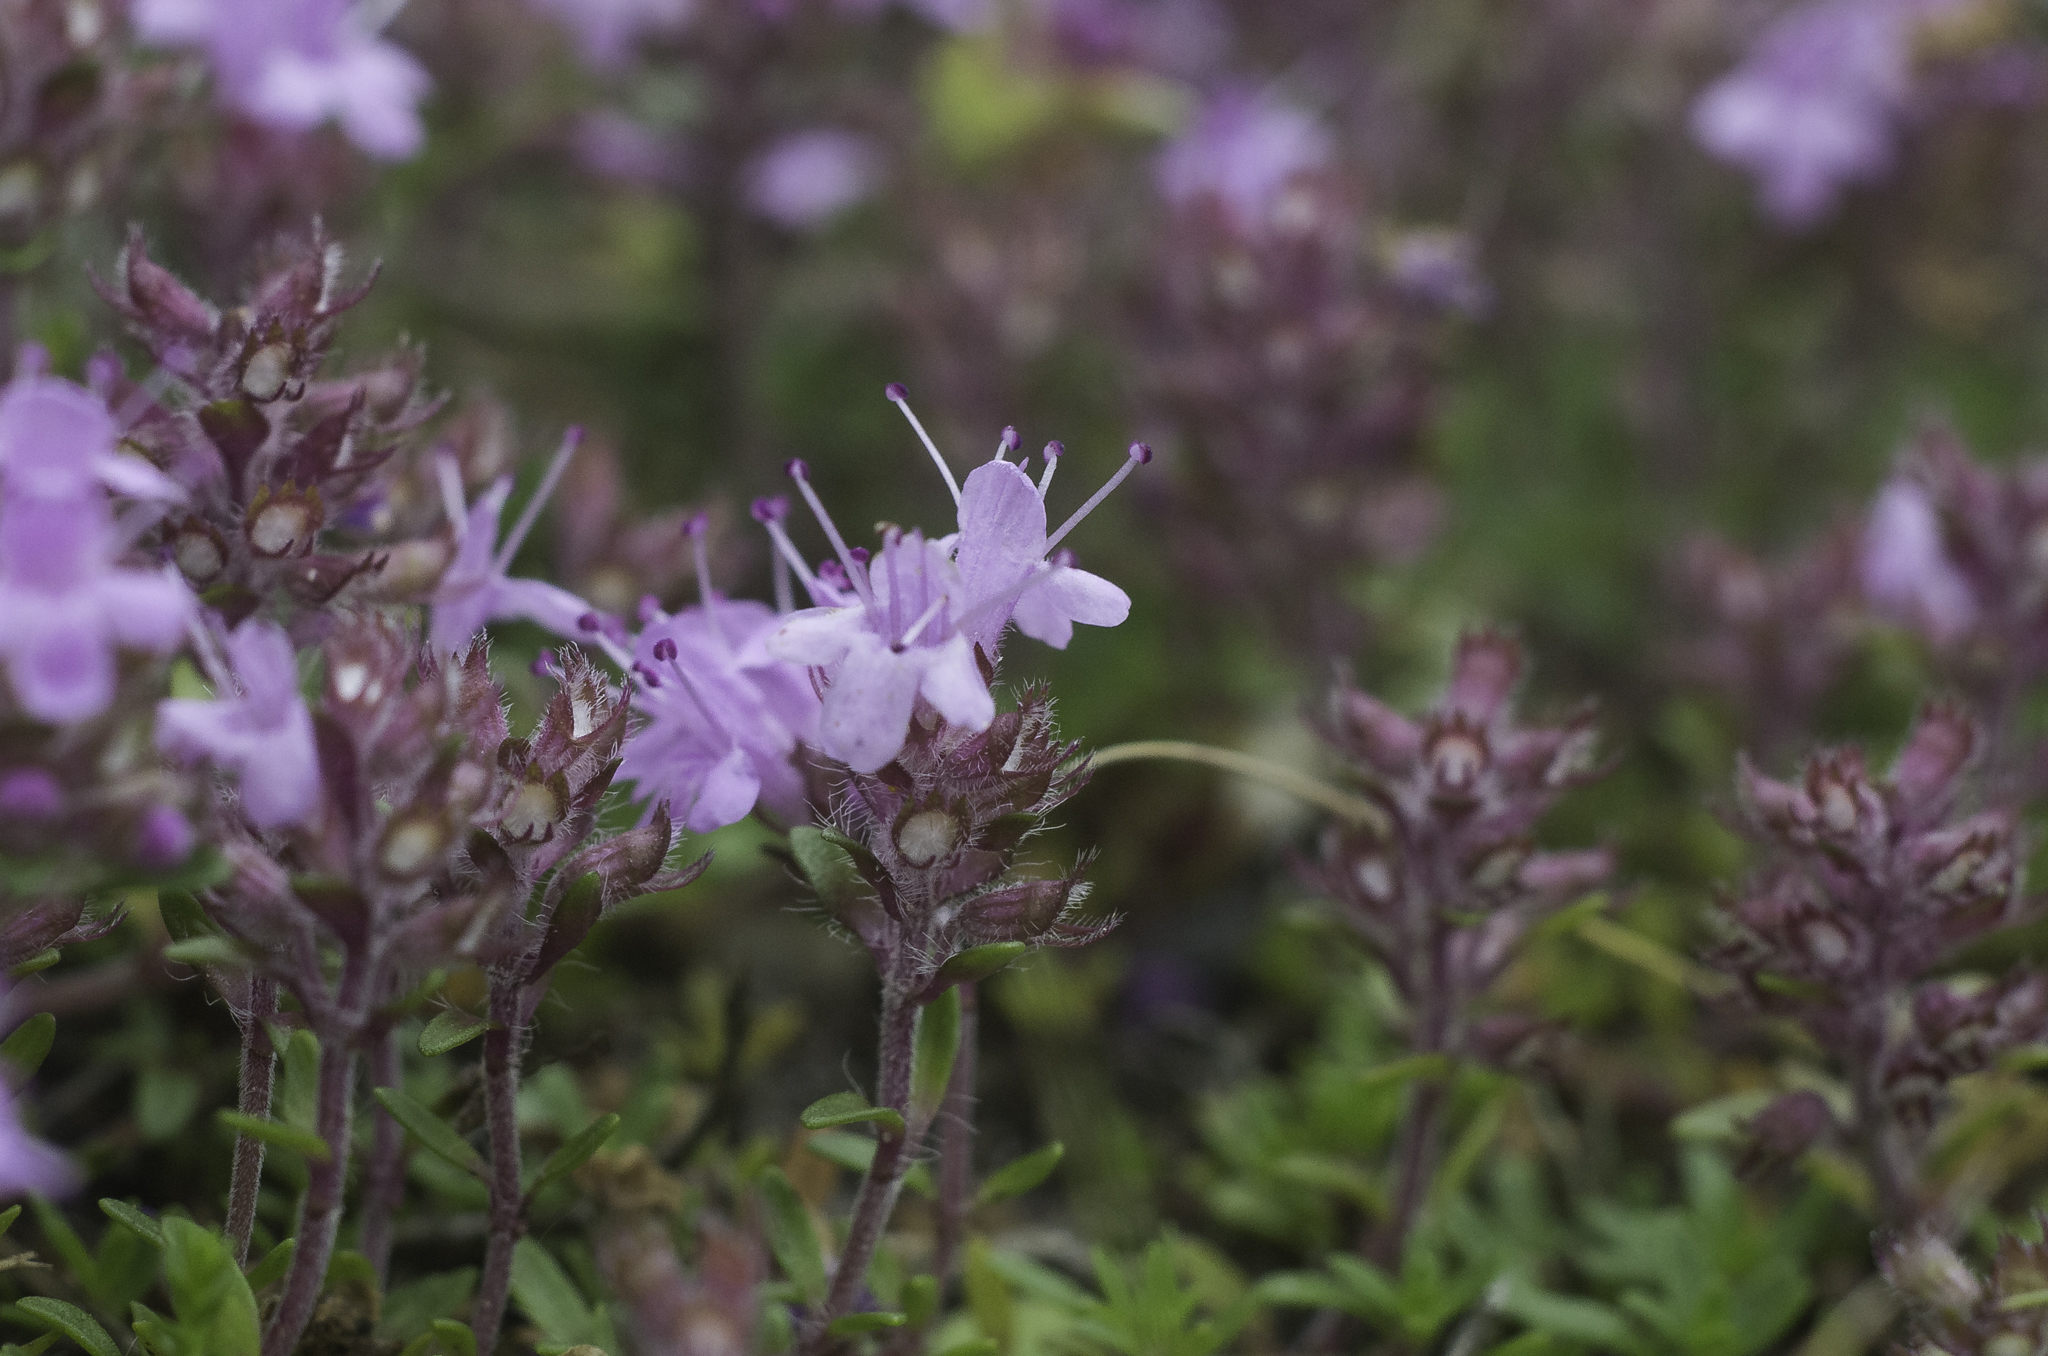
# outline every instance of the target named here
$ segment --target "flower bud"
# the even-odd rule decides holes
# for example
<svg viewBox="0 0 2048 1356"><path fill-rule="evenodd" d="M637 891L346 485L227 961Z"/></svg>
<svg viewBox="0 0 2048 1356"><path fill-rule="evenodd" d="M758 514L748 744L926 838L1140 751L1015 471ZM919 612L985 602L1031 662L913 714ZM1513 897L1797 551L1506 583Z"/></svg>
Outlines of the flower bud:
<svg viewBox="0 0 2048 1356"><path fill-rule="evenodd" d="M325 521L324 510L318 491L287 484L280 487L265 485L259 488L245 515L245 534L253 551L261 557L274 558L309 553Z"/></svg>
<svg viewBox="0 0 2048 1356"><path fill-rule="evenodd" d="M239 388L251 399L263 404L275 400L284 392L293 367L294 355L288 346L272 342L258 349L245 361Z"/></svg>
<svg viewBox="0 0 2048 1356"><path fill-rule="evenodd" d="M919 868L929 867L952 853L960 843L964 827L960 818L948 809L933 807L906 811L895 824L894 839L897 850L911 866Z"/></svg>

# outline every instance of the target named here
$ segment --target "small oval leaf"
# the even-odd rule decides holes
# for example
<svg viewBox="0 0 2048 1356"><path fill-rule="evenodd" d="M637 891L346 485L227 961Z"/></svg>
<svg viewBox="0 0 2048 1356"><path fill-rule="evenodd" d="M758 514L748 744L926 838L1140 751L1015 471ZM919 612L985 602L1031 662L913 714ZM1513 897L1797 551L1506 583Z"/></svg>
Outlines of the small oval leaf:
<svg viewBox="0 0 2048 1356"><path fill-rule="evenodd" d="M800 1122L807 1129L815 1130L866 1122L873 1122L901 1135L905 1127L903 1117L896 1111L871 1105L857 1093L844 1091L826 1096L813 1103L800 1114Z"/></svg>

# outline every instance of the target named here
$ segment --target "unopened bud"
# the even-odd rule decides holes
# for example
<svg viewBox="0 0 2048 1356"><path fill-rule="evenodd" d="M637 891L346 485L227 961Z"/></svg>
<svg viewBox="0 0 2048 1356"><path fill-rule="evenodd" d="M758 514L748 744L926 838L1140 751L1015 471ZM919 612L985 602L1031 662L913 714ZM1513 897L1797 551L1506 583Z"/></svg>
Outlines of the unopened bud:
<svg viewBox="0 0 2048 1356"><path fill-rule="evenodd" d="M950 854L960 842L963 825L953 813L938 807L911 812L897 824L895 835L897 849L909 864L919 868L928 867Z"/></svg>
<svg viewBox="0 0 2048 1356"><path fill-rule="evenodd" d="M257 350L246 362L240 384L243 394L260 403L275 400L284 390L292 367L292 350L283 344L268 344Z"/></svg>

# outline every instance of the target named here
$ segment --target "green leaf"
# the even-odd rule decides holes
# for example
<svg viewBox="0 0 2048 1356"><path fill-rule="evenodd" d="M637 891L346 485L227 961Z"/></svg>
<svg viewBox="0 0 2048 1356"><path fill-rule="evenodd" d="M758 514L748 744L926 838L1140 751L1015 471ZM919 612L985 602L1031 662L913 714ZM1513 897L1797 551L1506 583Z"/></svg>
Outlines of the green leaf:
<svg viewBox="0 0 2048 1356"><path fill-rule="evenodd" d="M61 958L61 954L56 948L51 948L37 954L17 964L8 972L10 976L17 978L27 977L56 965Z"/></svg>
<svg viewBox="0 0 2048 1356"><path fill-rule="evenodd" d="M1595 1301L1557 1294L1540 1289L1520 1277L1509 1276L1493 1307L1539 1332L1604 1349L1631 1352L1643 1349L1636 1331L1619 1312Z"/></svg>
<svg viewBox="0 0 2048 1356"><path fill-rule="evenodd" d="M789 850L800 874L828 911L836 914L846 905L866 897L868 890L848 852L838 843L839 835L811 826L799 826L789 831Z"/></svg>
<svg viewBox="0 0 2048 1356"><path fill-rule="evenodd" d="M1417 1054L1378 1065L1359 1074L1359 1084L1362 1089L1375 1091L1399 1086L1416 1081L1437 1081L1445 1077L1452 1071L1453 1061L1443 1054Z"/></svg>
<svg viewBox="0 0 2048 1356"><path fill-rule="evenodd" d="M937 1353L936 1356L1000 1356L1001 1348L998 1342L991 1338L972 1338L952 1345Z"/></svg>
<svg viewBox="0 0 2048 1356"><path fill-rule="evenodd" d="M46 1332L43 1336L33 1339L26 1345L10 1343L0 1344L0 1356L40 1356L56 1343L59 1335L54 1332Z"/></svg>
<svg viewBox="0 0 2048 1356"><path fill-rule="evenodd" d="M1030 948L1025 942L1004 941L985 944L956 953L942 964L933 982L934 987L949 986L986 979L1005 968L1028 952Z"/></svg>
<svg viewBox="0 0 2048 1356"><path fill-rule="evenodd" d="M916 1024L911 1103L914 1118L920 1125L927 1124L937 1114L947 1092L960 1040L960 1000L958 989L950 989L920 1010Z"/></svg>
<svg viewBox="0 0 2048 1356"><path fill-rule="evenodd" d="M443 1009L427 1022L418 1039L418 1047L421 1054L430 1057L448 1053L481 1035L491 1027L488 1020L458 1009Z"/></svg>
<svg viewBox="0 0 2048 1356"><path fill-rule="evenodd" d="M203 934L170 943L163 948L163 960L200 967L245 968L250 959L246 951L227 937L216 934Z"/></svg>
<svg viewBox="0 0 2048 1356"><path fill-rule="evenodd" d="M1034 1189L1047 1179L1064 1157L1064 1143L1055 1141L1008 1163L990 1175L982 1185L976 1199L976 1205L986 1205L1022 1195Z"/></svg>
<svg viewBox="0 0 2048 1356"><path fill-rule="evenodd" d="M826 1294L826 1269L818 1238L807 1208L786 1176L779 1168L771 1167L761 1173L759 1184L766 1210L765 1223L771 1249L786 1276L794 1283L808 1302L820 1302Z"/></svg>
<svg viewBox="0 0 2048 1356"><path fill-rule="evenodd" d="M846 1338L902 1327L908 1321L905 1314L898 1312L881 1312L877 1311L843 1315L828 1324L826 1331L831 1337Z"/></svg>
<svg viewBox="0 0 2048 1356"><path fill-rule="evenodd" d="M826 1130L814 1134L804 1141L804 1149L850 1172L865 1172L872 1163L876 1147L876 1141L867 1135L841 1130ZM935 1193L928 1165L916 1164L905 1174L904 1183L905 1188L919 1196L930 1197Z"/></svg>
<svg viewBox="0 0 2048 1356"><path fill-rule="evenodd" d="M165 1283L181 1333L208 1356L260 1356L261 1337L257 1305L252 1291L224 1238L181 1217L163 1219Z"/></svg>
<svg viewBox="0 0 2048 1356"><path fill-rule="evenodd" d="M373 1093L389 1114L428 1150L458 1168L483 1176L485 1165L481 1155L447 1123L398 1088L378 1088Z"/></svg>
<svg viewBox="0 0 2048 1356"><path fill-rule="evenodd" d="M473 1331L466 1325L451 1319L442 1318L432 1321L429 1334L452 1356L476 1356L476 1339Z"/></svg>
<svg viewBox="0 0 2048 1356"><path fill-rule="evenodd" d="M0 1045L0 1059L10 1063L21 1079L30 1078L38 1071L53 1045L57 1021L52 1013L38 1013L23 1021Z"/></svg>
<svg viewBox="0 0 2048 1356"><path fill-rule="evenodd" d="M873 1121L897 1134L903 1133L905 1126L902 1116L895 1110L873 1106L857 1093L843 1091L826 1096L813 1103L800 1114L800 1122L807 1129L815 1130Z"/></svg>
<svg viewBox="0 0 2048 1356"><path fill-rule="evenodd" d="M252 1291L261 1291L283 1279L296 1249L296 1239L287 1238L273 1246L247 1273L247 1279Z"/></svg>
<svg viewBox="0 0 2048 1356"><path fill-rule="evenodd" d="M4 1236L23 1211L21 1205L15 1204L0 1212L0 1236Z"/></svg>
<svg viewBox="0 0 2048 1356"><path fill-rule="evenodd" d="M28 1318L38 1326L70 1339L92 1356L120 1356L119 1350L104 1329L86 1312L66 1302L48 1297L33 1296L19 1300L15 1306L17 1314Z"/></svg>
<svg viewBox="0 0 2048 1356"><path fill-rule="evenodd" d="M560 1264L536 1241L527 1237L515 1246L510 1290L530 1319L540 1328L546 1337L572 1344L591 1341L597 1334L597 1320L591 1309Z"/></svg>
<svg viewBox="0 0 2048 1356"><path fill-rule="evenodd" d="M49 1251L70 1275L98 1299L102 1289L96 1261L76 1231L59 1211L42 1196L32 1196L30 1203Z"/></svg>
<svg viewBox="0 0 2048 1356"><path fill-rule="evenodd" d="M311 1132L316 1123L320 1058L319 1043L309 1030L294 1030L280 1042L274 1039L273 1043L281 1052L281 1074L274 1112L276 1119Z"/></svg>
<svg viewBox="0 0 2048 1356"><path fill-rule="evenodd" d="M330 1156L330 1148L322 1137L311 1131L270 1119L252 1116L235 1110L222 1108L215 1113L217 1122L239 1135L245 1134L268 1145L296 1152L312 1161L327 1162Z"/></svg>
<svg viewBox="0 0 2048 1356"><path fill-rule="evenodd" d="M1353 1302L1350 1292L1326 1274L1317 1272L1275 1272L1259 1278L1253 1291L1263 1303L1282 1308L1327 1309L1350 1310Z"/></svg>
<svg viewBox="0 0 2048 1356"><path fill-rule="evenodd" d="M100 1210L113 1221L159 1247L164 1245L165 1239L160 1223L135 1206L114 1198L102 1198L98 1203Z"/></svg>
<svg viewBox="0 0 2048 1356"><path fill-rule="evenodd" d="M530 1198L552 1183L568 1176L595 1154L618 1129L622 1118L616 1113L606 1113L567 1140L545 1160L527 1193Z"/></svg>
<svg viewBox="0 0 2048 1356"><path fill-rule="evenodd" d="M916 1275L904 1281L899 1303L910 1325L922 1328L928 1326L938 1314L941 1295L939 1283L936 1277L929 1275Z"/></svg>

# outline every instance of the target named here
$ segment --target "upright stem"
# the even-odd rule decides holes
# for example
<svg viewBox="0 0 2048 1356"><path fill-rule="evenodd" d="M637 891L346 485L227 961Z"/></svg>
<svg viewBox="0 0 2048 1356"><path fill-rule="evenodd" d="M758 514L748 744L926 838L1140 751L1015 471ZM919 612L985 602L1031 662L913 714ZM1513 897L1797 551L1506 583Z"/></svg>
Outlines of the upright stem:
<svg viewBox="0 0 2048 1356"><path fill-rule="evenodd" d="M349 1027L329 1033L322 1046L316 1110L316 1130L328 1147L327 1157L310 1165L303 1215L282 1298L265 1337L261 1356L292 1356L320 1300L340 1221L350 1153L354 1087L357 1058Z"/></svg>
<svg viewBox="0 0 2048 1356"><path fill-rule="evenodd" d="M514 1250L522 1229L521 1166L516 1101L527 1030L521 1019L520 986L514 976L492 974L489 1007L492 1026L484 1038L483 1065L490 1176L489 1232L484 1266L473 1311L472 1328L480 1356L486 1356L495 1349L507 1306Z"/></svg>
<svg viewBox="0 0 2048 1356"><path fill-rule="evenodd" d="M251 979L247 1014L243 1020L238 1109L245 1116L266 1120L269 1115L273 1081L274 1055L266 1023L276 1010L276 981L260 976ZM246 1265L255 1223L265 1151L264 1141L243 1132L237 1135L233 1156L227 1223L227 1231L238 1265Z"/></svg>
<svg viewBox="0 0 2048 1356"><path fill-rule="evenodd" d="M392 1247L394 1217L403 1195L404 1139L402 1127L380 1106L372 1108L373 1131L369 1160L364 1176L359 1248L369 1263L379 1291L385 1290ZM401 1078L401 1061L396 1030L386 1029L375 1039L369 1054L369 1077L372 1087L399 1087Z"/></svg>
<svg viewBox="0 0 2048 1356"><path fill-rule="evenodd" d="M1857 1136L1871 1177L1877 1216L1886 1227L1903 1232L1918 1220L1919 1205L1910 1167L1901 1161L1898 1128L1882 1083L1890 1049L1883 996L1879 995L1868 1001L1860 1018L1854 1074L1854 1110Z"/></svg>
<svg viewBox="0 0 2048 1356"><path fill-rule="evenodd" d="M917 1006L907 991L884 976L879 1032L878 1104L901 1113L906 1122L903 1131L878 1130L875 1153L855 1200L846 1239L818 1324L802 1349L815 1352L823 1349L823 1325L851 1310L889 1219L909 1166L911 1149L922 1137L924 1126L912 1123L910 1098Z"/></svg>
<svg viewBox="0 0 2048 1356"><path fill-rule="evenodd" d="M973 1163L975 1089L978 1033L978 995L974 983L957 985L960 1009L958 1050L940 1115L939 1211L932 1271L942 1287L949 1283L956 1269L974 1194Z"/></svg>

